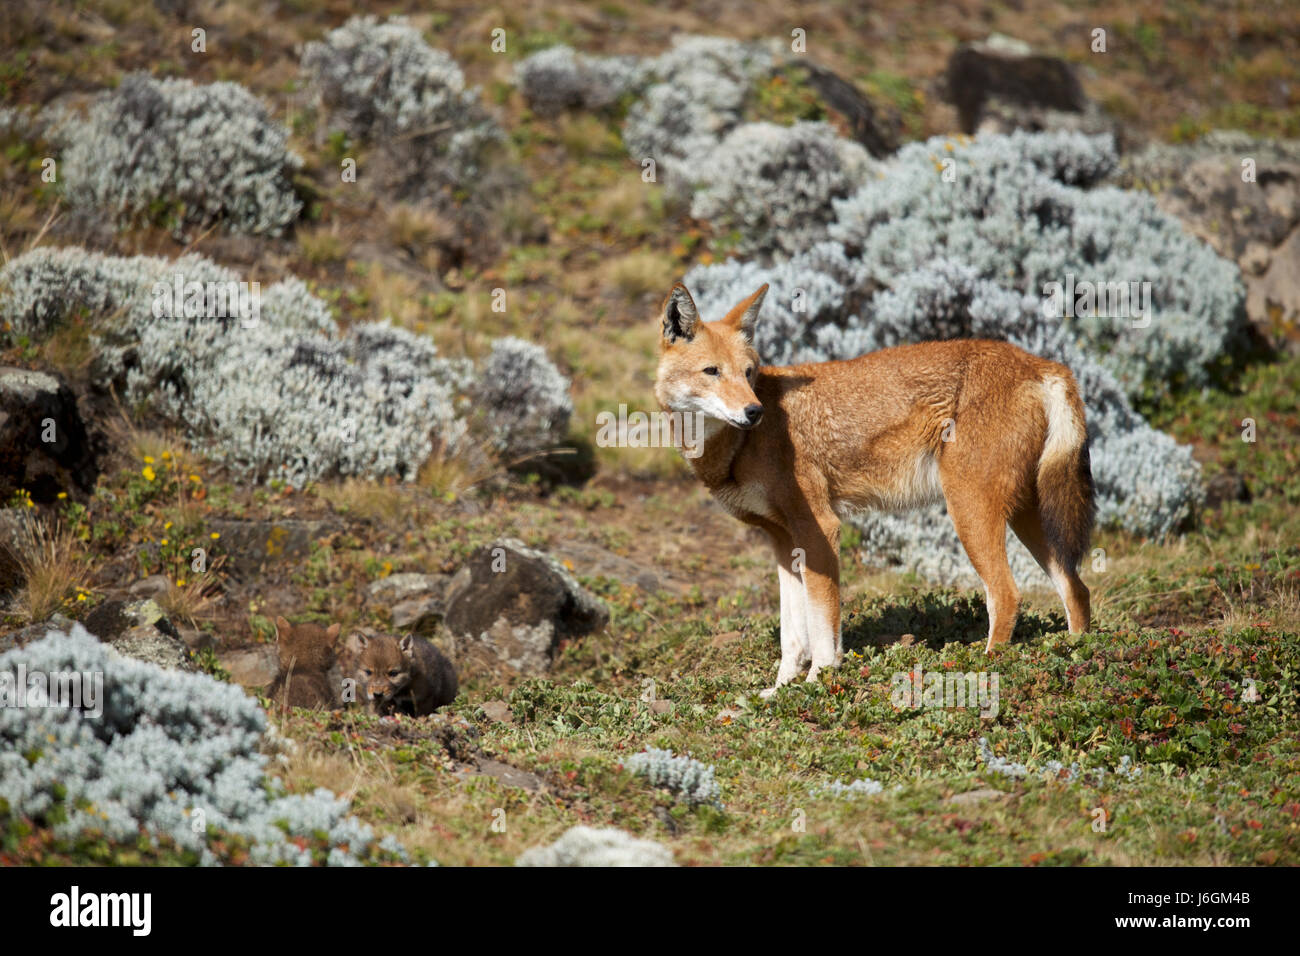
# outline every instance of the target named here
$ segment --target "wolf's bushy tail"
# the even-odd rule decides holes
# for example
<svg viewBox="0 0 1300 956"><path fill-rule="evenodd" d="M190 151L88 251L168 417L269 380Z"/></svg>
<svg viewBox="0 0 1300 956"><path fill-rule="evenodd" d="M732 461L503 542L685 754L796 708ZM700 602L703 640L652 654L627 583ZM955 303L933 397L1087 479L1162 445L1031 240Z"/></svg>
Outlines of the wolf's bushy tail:
<svg viewBox="0 0 1300 956"><path fill-rule="evenodd" d="M1042 401L1047 420L1047 433L1038 467L1036 482L1041 527L1054 556L1070 571L1076 569L1088 548L1095 518L1095 497L1083 404L1072 376L1047 378L1042 384Z"/></svg>

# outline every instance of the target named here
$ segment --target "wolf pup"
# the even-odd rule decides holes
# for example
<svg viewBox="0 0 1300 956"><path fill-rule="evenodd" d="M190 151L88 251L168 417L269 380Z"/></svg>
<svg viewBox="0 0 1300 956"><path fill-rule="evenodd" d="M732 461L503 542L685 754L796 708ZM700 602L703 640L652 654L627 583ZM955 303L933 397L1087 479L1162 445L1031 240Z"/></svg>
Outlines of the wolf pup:
<svg viewBox="0 0 1300 956"><path fill-rule="evenodd" d="M966 553L984 583L990 622L986 652L1010 640L1020 600L1004 547L1008 523L1049 576L1065 604L1070 632L1084 632L1090 626L1090 596L1076 569L1089 544L1095 509L1084 409L1071 370L1003 342L971 339L924 343L885 349L851 360L782 367L760 367L753 334L767 284L718 321L702 322L690 293L679 282L661 307L662 336L655 394L664 411L702 418L702 447L689 461L697 477L732 515L765 531L775 552L780 588L781 659L775 687L789 683L807 663L809 681L840 662L839 530L841 519L860 509L902 510L944 501Z"/></svg>
<svg viewBox="0 0 1300 956"><path fill-rule="evenodd" d="M340 704L339 675L336 666L336 652L340 626L337 622L327 629L312 623L293 625L285 618L276 618L279 671L268 691L268 696L280 707L335 708Z"/></svg>
<svg viewBox="0 0 1300 956"><path fill-rule="evenodd" d="M451 662L431 642L413 635L398 638L387 635L358 632L349 639L349 663L359 698L370 712L383 715L401 712L416 716L431 714L438 708L453 701L458 693L457 675Z"/></svg>

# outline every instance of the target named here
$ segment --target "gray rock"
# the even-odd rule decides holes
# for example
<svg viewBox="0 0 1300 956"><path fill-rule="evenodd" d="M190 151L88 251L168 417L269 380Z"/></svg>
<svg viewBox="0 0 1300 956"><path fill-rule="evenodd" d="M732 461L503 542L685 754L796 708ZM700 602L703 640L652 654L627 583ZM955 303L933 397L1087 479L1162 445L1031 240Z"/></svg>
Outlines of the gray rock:
<svg viewBox="0 0 1300 956"><path fill-rule="evenodd" d="M74 622L60 613L54 613L48 620L31 624L5 634L0 634L0 653L42 639L51 631L67 633Z"/></svg>
<svg viewBox="0 0 1300 956"><path fill-rule="evenodd" d="M402 602L412 598L434 595L443 596L452 576L440 574L433 575L417 573L404 572L389 575L374 582L367 588L367 595L371 602L390 605Z"/></svg>
<svg viewBox="0 0 1300 956"><path fill-rule="evenodd" d="M90 492L99 476L99 464L73 391L57 376L24 368L0 367L0 498L8 498L19 489L26 489L34 502L45 503L54 502L61 492Z"/></svg>
<svg viewBox="0 0 1300 956"><path fill-rule="evenodd" d="M219 663L230 675L231 682L252 689L262 688L272 683L279 672L279 662L275 646L267 644L220 651L216 655Z"/></svg>
<svg viewBox="0 0 1300 956"><path fill-rule="evenodd" d="M809 85L817 92L826 105L843 116L851 136L868 150L873 157L882 158L894 152L898 146L897 136L876 114L875 106L856 86L829 69L808 60L800 64L806 72Z"/></svg>
<svg viewBox="0 0 1300 956"><path fill-rule="evenodd" d="M398 630L424 634L433 632L445 615L445 602L441 596L424 596L410 599L393 606L391 610L392 625Z"/></svg>
<svg viewBox="0 0 1300 956"><path fill-rule="evenodd" d="M54 502L59 492L88 492L93 489L99 472L96 454L71 389L56 375L11 367L0 367L0 499L8 499L16 490L25 489L38 504Z"/></svg>
<svg viewBox="0 0 1300 956"><path fill-rule="evenodd" d="M566 559L586 576L612 578L635 586L648 593L653 594L670 586L670 582L663 578L654 570L590 542L575 540L565 540L556 543L553 550L556 558Z"/></svg>
<svg viewBox="0 0 1300 956"><path fill-rule="evenodd" d="M217 519L209 522L208 529L219 534L221 551L229 556L227 567L236 577L246 578L257 573L268 563L303 558L310 554L311 543L339 530L341 526L336 520L286 519L256 520Z"/></svg>
<svg viewBox="0 0 1300 956"><path fill-rule="evenodd" d="M160 596L168 591L171 585L167 577L161 574L155 574L135 582L128 588L128 594L133 597L152 598Z"/></svg>
<svg viewBox="0 0 1300 956"><path fill-rule="evenodd" d="M604 628L609 616L604 604L580 586L559 562L512 539L502 539L475 552L455 576L448 590L444 624L453 636L458 660L500 662L522 673L540 673L549 667L559 642Z"/></svg>
<svg viewBox="0 0 1300 956"><path fill-rule="evenodd" d="M481 703L480 708L489 719L496 722L509 723L514 723L514 718L508 702L501 700L494 700Z"/></svg>
<svg viewBox="0 0 1300 956"><path fill-rule="evenodd" d="M212 634L194 627L178 626L177 630L182 641L191 653L197 654L205 650L216 650L216 641Z"/></svg>
<svg viewBox="0 0 1300 956"><path fill-rule="evenodd" d="M195 670L188 648L173 624L155 601L151 599L133 601L109 600L93 609L83 623L87 630L123 655L171 669Z"/></svg>
<svg viewBox="0 0 1300 956"><path fill-rule="evenodd" d="M1059 58L1036 54L1024 43L994 34L985 42L961 46L950 57L944 80L946 98L957 107L961 129L965 132L1008 132L1015 129L1035 131L1065 129L1094 133L1116 130L1116 125L1104 116L1086 97L1071 65Z"/></svg>
<svg viewBox="0 0 1300 956"><path fill-rule="evenodd" d="M405 572L391 575L374 582L366 589L369 603L389 607L393 628L425 634L432 633L443 618L445 611L445 596L452 577L448 575Z"/></svg>

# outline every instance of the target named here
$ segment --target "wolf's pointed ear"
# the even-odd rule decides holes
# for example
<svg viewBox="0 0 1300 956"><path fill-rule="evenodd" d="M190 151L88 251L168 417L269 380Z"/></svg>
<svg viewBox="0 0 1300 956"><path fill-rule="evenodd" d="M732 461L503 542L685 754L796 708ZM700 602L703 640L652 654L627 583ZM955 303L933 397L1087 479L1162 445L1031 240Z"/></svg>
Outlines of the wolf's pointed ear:
<svg viewBox="0 0 1300 956"><path fill-rule="evenodd" d="M676 283L664 302L662 321L664 340L671 345L680 340L690 341L694 337L699 317L696 306L689 292L682 283Z"/></svg>
<svg viewBox="0 0 1300 956"><path fill-rule="evenodd" d="M754 332L757 319L769 287L765 282L753 295L736 307L728 317L750 345L754 343Z"/></svg>
<svg viewBox="0 0 1300 956"><path fill-rule="evenodd" d="M288 620L282 616L278 616L275 621L277 633L277 640L292 630L292 626Z"/></svg>
<svg viewBox="0 0 1300 956"><path fill-rule="evenodd" d="M341 628L340 623L336 622L326 630L326 639L328 644L334 644L337 640L339 636Z"/></svg>

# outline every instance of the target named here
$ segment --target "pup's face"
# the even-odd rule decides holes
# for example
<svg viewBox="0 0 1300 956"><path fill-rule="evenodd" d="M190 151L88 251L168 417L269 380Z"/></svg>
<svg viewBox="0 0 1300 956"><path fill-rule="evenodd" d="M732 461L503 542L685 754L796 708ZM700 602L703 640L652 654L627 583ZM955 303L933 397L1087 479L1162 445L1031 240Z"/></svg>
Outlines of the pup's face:
<svg viewBox="0 0 1300 956"><path fill-rule="evenodd" d="M359 633L353 637L354 646L356 678L358 686L364 692L366 701L372 710L391 700L408 687L411 681L411 662L396 638L385 635L368 635Z"/></svg>
<svg viewBox="0 0 1300 956"><path fill-rule="evenodd" d="M656 398L666 410L686 414L697 414L742 429L754 428L761 421L763 410L753 390L759 364L759 357L753 346L753 324L766 292L766 286L738 305L723 319L713 322L702 322L688 291L679 283L665 300L662 317L663 335L655 390Z"/></svg>

